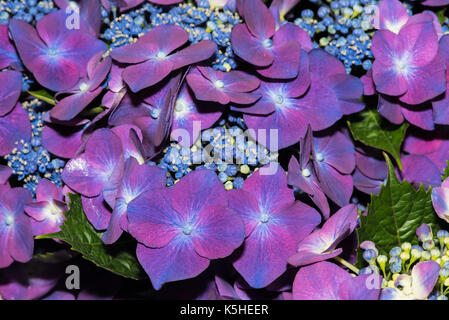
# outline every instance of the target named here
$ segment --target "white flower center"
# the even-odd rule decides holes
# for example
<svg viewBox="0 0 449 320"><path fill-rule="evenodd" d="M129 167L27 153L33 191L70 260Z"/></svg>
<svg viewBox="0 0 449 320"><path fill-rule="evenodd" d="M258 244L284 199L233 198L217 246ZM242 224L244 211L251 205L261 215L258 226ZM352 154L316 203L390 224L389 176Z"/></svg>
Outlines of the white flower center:
<svg viewBox="0 0 449 320"><path fill-rule="evenodd" d="M262 43L264 47L268 49L269 48L271 48L273 44L271 39L265 39Z"/></svg>
<svg viewBox="0 0 449 320"><path fill-rule="evenodd" d="M311 173L309 169L307 168L306 168L302 170L302 175L307 178L308 177L312 176L311 175Z"/></svg>
<svg viewBox="0 0 449 320"><path fill-rule="evenodd" d="M218 89L222 89L224 86L224 82L222 80L218 80L214 82L214 86Z"/></svg>
<svg viewBox="0 0 449 320"><path fill-rule="evenodd" d="M5 220L5 224L8 226L12 225L14 222L14 217L12 215L8 215L10 216L7 216Z"/></svg>
<svg viewBox="0 0 449 320"><path fill-rule="evenodd" d="M83 92L87 91L89 87L88 84L87 84L83 82L83 83L80 84L79 89L82 93Z"/></svg>

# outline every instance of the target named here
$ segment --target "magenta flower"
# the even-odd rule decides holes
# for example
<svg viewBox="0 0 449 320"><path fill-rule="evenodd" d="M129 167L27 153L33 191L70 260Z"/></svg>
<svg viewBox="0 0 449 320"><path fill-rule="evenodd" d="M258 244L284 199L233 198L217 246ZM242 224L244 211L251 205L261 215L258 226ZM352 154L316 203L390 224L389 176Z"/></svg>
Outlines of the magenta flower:
<svg viewBox="0 0 449 320"><path fill-rule="evenodd" d="M357 221L358 215L356 206L351 204L344 207L339 210L326 221L321 229L315 231L302 240L297 247L297 252L288 258L288 262L292 265L297 266L305 265L321 261L335 257L341 254L343 250L342 248L336 249L337 245L345 238L351 234L357 225Z"/></svg>
<svg viewBox="0 0 449 320"><path fill-rule="evenodd" d="M141 264L149 276L155 289L160 289L164 283L191 278L198 275L207 268L210 260L227 257L243 242L245 233L243 224L240 217L228 207L227 195L223 185L214 172L206 169L200 169L190 173L172 187L146 192L129 203L128 208L129 232L138 240L137 256Z"/></svg>
<svg viewBox="0 0 449 320"><path fill-rule="evenodd" d="M0 83L3 83L0 87L0 117L3 116L11 111L17 103L18 100L21 93L22 85L22 77L20 72L9 70L5 70L7 71L0 72Z"/></svg>
<svg viewBox="0 0 449 320"><path fill-rule="evenodd" d="M0 268L9 267L15 260L23 263L28 261L32 258L34 246L34 242L31 224L31 219L24 213L24 206L28 203L32 201L31 193L26 188L13 188L0 193Z"/></svg>
<svg viewBox="0 0 449 320"><path fill-rule="evenodd" d="M241 0L236 2L239 12L245 20L245 24L239 24L234 27L231 34L231 39L232 47L236 55L259 68L256 71L267 78L290 79L297 77L301 56L303 53L301 49L308 51L312 49L311 41L307 33L297 26L291 23L286 23L277 30L274 16L266 7L261 0Z"/></svg>
<svg viewBox="0 0 449 320"><path fill-rule="evenodd" d="M131 157L126 162L121 184L118 192L116 196L116 202L107 230L102 237L104 243L109 244L113 243L118 240L118 239L124 231L128 231L128 218L127 214L128 204L143 193L150 190L155 189L164 188L166 184L166 171L158 167L144 164L139 164L137 160Z"/></svg>
<svg viewBox="0 0 449 320"><path fill-rule="evenodd" d="M353 143L343 132L335 131L334 133L324 136L317 136L313 138L313 146L312 150L314 162L314 165L321 188L326 195L339 206L342 207L348 204L353 191L353 180L351 174L355 167L355 155Z"/></svg>
<svg viewBox="0 0 449 320"><path fill-rule="evenodd" d="M360 100L363 90L362 82L357 78L346 74L343 64L338 59L321 49L314 49L309 53L310 87L306 93L299 98L294 98L307 91L307 85L298 86L294 80L291 85L284 83L262 83L259 91L263 96L255 105L247 110L240 108L241 112L250 113L253 108L265 110L265 114L270 113L266 116L244 114L244 120L248 127L255 130L262 129L277 129L279 138L279 149L285 148L298 142L305 135L308 124L315 131L323 130L331 126L345 114L357 112L363 109L364 105ZM300 91L295 92L295 88ZM263 114L261 111L256 113Z"/></svg>
<svg viewBox="0 0 449 320"><path fill-rule="evenodd" d="M288 165L288 173L287 178L288 184L297 188L309 195L312 201L315 203L322 213L325 219L329 218L330 211L329 204L325 195L322 190L317 177L316 171L311 160L312 146L312 131L309 125L305 137L300 139L300 150L299 161L294 157L291 158Z"/></svg>
<svg viewBox="0 0 449 320"><path fill-rule="evenodd" d="M438 216L442 219L448 222L449 222L449 178L445 179L440 187L434 187L432 190L432 203L435 210Z"/></svg>
<svg viewBox="0 0 449 320"><path fill-rule="evenodd" d="M301 268L296 275L293 285L293 299L298 300L378 300L380 293L380 285L383 279L378 275L363 275L354 277L347 271L330 262L323 261L312 265ZM373 284L373 287L368 286L369 282Z"/></svg>
<svg viewBox="0 0 449 320"><path fill-rule="evenodd" d="M103 91L102 84L105 80L111 68L111 58L108 56L102 61L103 50L94 55L89 61L87 65L87 75L72 88L67 91L58 92L56 96L57 103L50 112L52 118L63 121L68 121L72 119L80 113L84 109ZM61 100L59 98L63 96Z"/></svg>
<svg viewBox="0 0 449 320"><path fill-rule="evenodd" d="M10 31L24 65L32 72L38 82L45 87L54 91L60 91L72 88L85 73L86 66L90 58L99 51L107 51L107 47L105 43L80 30L74 29L70 30L65 26L67 15L64 11L60 10L49 14L37 22L36 29L20 20L12 19L9 25Z"/></svg>
<svg viewBox="0 0 449 320"><path fill-rule="evenodd" d="M123 71L123 78L133 92L136 92L159 83L173 71L188 65L208 59L216 52L216 44L208 40L201 41L177 52L172 53L177 49L183 46L188 40L188 33L182 28L178 26L169 24L165 24L154 28L139 39L136 43L114 49L111 53L112 58L117 61L123 63L132 64ZM152 75L150 78L148 74Z"/></svg>
<svg viewBox="0 0 449 320"><path fill-rule="evenodd" d="M62 174L62 178L69 187L85 197L94 198L102 202L103 198L112 209L115 204L115 196L120 185L124 167L124 158L120 138L110 130L103 128L95 131L89 138L85 147L85 152L71 159L66 165ZM107 227L109 219L104 217L99 220L89 216L89 212L86 212L88 218L94 226L103 229ZM85 210L90 205L84 206Z"/></svg>
<svg viewBox="0 0 449 320"><path fill-rule="evenodd" d="M3 25L3 23L0 27L0 70L6 68L10 66L17 70L22 70L22 65L15 49L9 37L8 32L8 25Z"/></svg>
<svg viewBox="0 0 449 320"><path fill-rule="evenodd" d="M23 109L19 102L14 107L10 112L5 115L0 117L0 156L6 155L10 153L15 146L15 142L22 140L27 141L31 138L31 125L28 116L27 112Z"/></svg>
<svg viewBox="0 0 449 320"><path fill-rule="evenodd" d="M68 211L68 207L64 201L64 197L62 192L62 188L58 187L47 179L42 179L38 184L36 190L36 201L29 203L25 206L25 212L34 219L31 220L32 224L33 235L41 235L51 233L58 232L60 225L62 225L65 219L64 213Z"/></svg>
<svg viewBox="0 0 449 320"><path fill-rule="evenodd" d="M254 173L245 181L242 189L229 191L230 207L240 214L245 224L247 238L241 254L237 255L233 265L251 287L256 288L266 287L285 272L287 268L287 258L294 253L298 243L303 239L320 223L321 219L317 211L303 203L295 200L292 190L288 188L286 173L279 167L274 175L261 175L261 169Z"/></svg>
<svg viewBox="0 0 449 320"><path fill-rule="evenodd" d="M412 23L402 27L398 34L385 30L377 31L374 35L372 41L372 51L375 58L373 66L373 79L378 92L388 95L398 97L401 102L411 105L417 105L434 98L446 91L446 81L445 66L441 58L438 53L438 36L431 21L422 23Z"/></svg>
<svg viewBox="0 0 449 320"><path fill-rule="evenodd" d="M395 281L395 288L389 287L383 290L381 294L381 300L426 300L434 288L438 280L441 267L437 262L431 260L417 263L412 269L411 275L403 274L398 277Z"/></svg>
<svg viewBox="0 0 449 320"><path fill-rule="evenodd" d="M190 71L186 78L187 82L198 100L217 102L223 105L226 105L231 102L238 104L250 104L255 102L260 98L260 94L253 91L259 87L260 81L255 77L241 71L233 71L227 72L217 71L209 67L197 67Z"/></svg>

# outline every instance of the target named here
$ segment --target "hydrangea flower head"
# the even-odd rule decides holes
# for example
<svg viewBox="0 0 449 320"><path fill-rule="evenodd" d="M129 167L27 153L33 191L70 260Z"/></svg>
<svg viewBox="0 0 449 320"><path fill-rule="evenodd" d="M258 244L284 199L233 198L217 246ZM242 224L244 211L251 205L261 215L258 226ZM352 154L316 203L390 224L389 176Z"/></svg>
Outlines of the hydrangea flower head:
<svg viewBox="0 0 449 320"><path fill-rule="evenodd" d="M60 231L58 226L62 225L65 218L63 214L64 212L68 211L68 207L64 201L64 197L62 191L62 189L46 179L42 179L39 183L36 189L36 201L28 204L25 207L25 212L33 218L32 223L33 235L41 235Z"/></svg>
<svg viewBox="0 0 449 320"><path fill-rule="evenodd" d="M137 160L131 157L126 162L121 185L116 197L117 198L107 230L102 237L104 243L109 244L113 243L119 238L123 231L128 231L128 224L127 209L130 202L146 191L153 189L159 189L165 187L166 181L166 171L158 167L144 164L139 164Z"/></svg>
<svg viewBox="0 0 449 320"><path fill-rule="evenodd" d="M314 160L314 164L320 185L324 193L340 207L347 205L353 192L353 180L351 174L355 167L355 157L354 146L347 136L341 132L337 131L329 135L314 137L312 151Z"/></svg>
<svg viewBox="0 0 449 320"><path fill-rule="evenodd" d="M114 207L115 201L115 195L119 188L124 167L124 158L122 148L122 144L119 137L109 129L102 128L95 131L88 139L85 148L85 152L71 159L66 165L62 174L62 178L67 185L72 189L80 193L85 197L96 198L100 196L112 207ZM108 219L101 219L101 226L107 226Z"/></svg>
<svg viewBox="0 0 449 320"><path fill-rule="evenodd" d="M260 98L260 94L253 91L259 87L260 81L255 77L240 71L232 71L228 72L216 71L212 68L208 67L197 67L190 71L186 78L187 82L198 100L216 102L225 105L231 102L238 104L252 104Z"/></svg>
<svg viewBox="0 0 449 320"><path fill-rule="evenodd" d="M143 89L157 84L173 71L188 65L208 59L215 53L217 47L215 43L209 40L203 40L179 51L172 53L177 49L183 46L189 39L187 32L179 26L169 24L165 25L161 25L153 29L140 38L136 43L114 49L111 53L112 58L117 61L123 63L132 64L123 70L123 78L133 92L137 92ZM150 78L148 74L152 75Z"/></svg>
<svg viewBox="0 0 449 320"><path fill-rule="evenodd" d="M261 0L239 0L237 6L240 14L244 17L245 23L236 25L232 30L231 41L234 52L242 59L258 67L257 71L262 75L269 78L286 79L290 79L295 78L298 74L298 69L302 53L302 49L309 51L312 47L310 39L305 31L293 24L289 23L285 24L277 30L275 18L270 10L265 6Z"/></svg>
<svg viewBox="0 0 449 320"><path fill-rule="evenodd" d="M188 174L172 187L146 192L129 203L128 208L129 232L138 240L137 256L141 264L149 276L155 289L160 289L164 283L195 277L207 268L210 260L227 257L242 243L245 235L243 223L238 214L228 208L228 199L223 185L214 172L206 169L199 169Z"/></svg>
<svg viewBox="0 0 449 320"><path fill-rule="evenodd" d="M277 129L279 137L279 149L285 148L298 142L305 134L309 123L313 131L324 130L332 125L345 114L357 112L363 109L364 105L359 99L363 92L363 85L358 78L346 74L343 64L330 54L320 49L314 49L308 54L310 77L310 88L307 79L297 80L304 75L302 74L290 83L279 82L273 83L262 83L259 91L263 96L253 107L239 109L245 113L244 119L250 129ZM255 112L255 108L265 111L266 116L260 116L261 111Z"/></svg>
<svg viewBox="0 0 449 320"><path fill-rule="evenodd" d="M357 224L358 215L356 206L352 204L342 208L329 218L324 224L322 228L313 232L300 242L297 248L297 252L288 258L288 262L293 265L298 266L305 265L313 263L338 256L342 253L343 249L341 248L335 249L339 242L353 232Z"/></svg>
<svg viewBox="0 0 449 320"><path fill-rule="evenodd" d="M242 189L229 191L230 207L239 213L245 224L247 238L241 254L237 255L233 265L251 287L256 288L266 287L286 271L288 257L294 253L298 243L306 237L321 221L320 216L316 210L301 202L295 201L292 190L287 187L287 180L286 173L279 167L276 173L271 175L261 174L263 168L252 174L244 183Z"/></svg>
<svg viewBox="0 0 449 320"><path fill-rule="evenodd" d="M445 91L446 83L445 65L438 53L438 36L433 25L432 21L428 22L412 23L402 27L398 34L385 30L377 31L373 37L372 44L372 49L375 60L373 66L373 79L378 92L391 96L399 96L400 101L410 105L417 105L436 97Z"/></svg>
<svg viewBox="0 0 449 320"><path fill-rule="evenodd" d="M9 25L10 32L18 50L20 57L27 69L31 71L39 83L45 87L53 91L60 91L72 88L85 73L85 67L92 56L98 52L107 50L106 44L101 41L96 39L81 29L67 29L66 24L67 14L62 9L49 14L37 22L36 29L21 20L12 19Z"/></svg>
<svg viewBox="0 0 449 320"><path fill-rule="evenodd" d="M103 89L101 86L108 74L111 68L111 59L108 55L102 62L102 56L105 52L100 51L90 59L87 65L87 75L82 79L72 88L65 92L59 92L56 96L57 99L62 95L66 96L58 101L54 108L50 112L51 117L63 121L67 121L71 120L85 108L101 93Z"/></svg>

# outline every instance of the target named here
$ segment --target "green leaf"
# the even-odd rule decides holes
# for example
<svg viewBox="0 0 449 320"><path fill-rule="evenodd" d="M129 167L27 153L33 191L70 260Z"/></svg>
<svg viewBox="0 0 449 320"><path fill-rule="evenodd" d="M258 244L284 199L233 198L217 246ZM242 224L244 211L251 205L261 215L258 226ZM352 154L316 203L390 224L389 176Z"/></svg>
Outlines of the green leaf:
<svg viewBox="0 0 449 320"><path fill-rule="evenodd" d="M447 10L447 8L444 8L436 12L436 14L438 18L438 20L440 24L444 24L444 22L445 22L447 18L446 19L445 14Z"/></svg>
<svg viewBox="0 0 449 320"><path fill-rule="evenodd" d="M417 191L412 185L406 181L399 182L389 157L384 153L385 158L388 166L388 176L386 184L382 186L378 195L371 195L371 200L369 204L366 216L360 215L360 226L357 230L359 244L366 240L373 241L381 254L387 254L392 247L399 246L405 242L409 242L413 244L418 244L415 230L424 223L429 224L434 231L439 230L438 227L437 217L432 206L431 195L431 190L426 191L423 184ZM360 249L358 249L358 265L362 262Z"/></svg>
<svg viewBox="0 0 449 320"><path fill-rule="evenodd" d="M400 158L400 148L405 136L406 131L409 125L405 122L400 125L395 125L389 122L385 119L373 108L368 108L350 118L348 125L354 139L366 145L388 152L393 156L402 171L402 164Z"/></svg>
<svg viewBox="0 0 449 320"><path fill-rule="evenodd" d="M444 174L442 175L442 179L443 181L447 178L449 177L449 160L447 161L446 162L447 166L446 167L444 170Z"/></svg>
<svg viewBox="0 0 449 320"><path fill-rule="evenodd" d="M115 244L108 246L104 245L101 239L102 233L96 231L88 221L83 210L80 195L69 194L70 202L70 210L65 214L66 219L59 232L35 237L38 239L58 239L71 245L71 249L81 253L83 257L100 267L127 278L138 280L145 278L145 274L142 269L135 255L136 246L134 241L124 241L120 238Z"/></svg>
<svg viewBox="0 0 449 320"><path fill-rule="evenodd" d="M43 101L53 105L56 105L56 103L53 96L45 90L40 90L36 91L26 91L30 94L36 98Z"/></svg>

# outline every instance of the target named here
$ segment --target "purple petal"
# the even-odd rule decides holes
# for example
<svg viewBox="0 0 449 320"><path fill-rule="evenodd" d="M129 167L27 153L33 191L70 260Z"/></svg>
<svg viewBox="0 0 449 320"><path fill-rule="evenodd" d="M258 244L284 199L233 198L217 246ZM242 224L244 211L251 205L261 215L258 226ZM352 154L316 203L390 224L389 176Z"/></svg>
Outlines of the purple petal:
<svg viewBox="0 0 449 320"><path fill-rule="evenodd" d="M82 144L82 140L83 126L78 126L70 127L50 124L46 124L42 132L42 143L45 148L53 154L59 157L67 159L73 158L77 153Z"/></svg>
<svg viewBox="0 0 449 320"><path fill-rule="evenodd" d="M379 275L362 275L343 281L338 288L338 295L340 300L378 300L380 295L382 279Z"/></svg>
<svg viewBox="0 0 449 320"><path fill-rule="evenodd" d="M296 254L288 258L289 263L296 266L304 265L324 260L339 255L342 249L334 250L340 241L350 234L355 229L358 217L356 205L349 205L342 208L328 219L320 230L315 231L299 243Z"/></svg>
<svg viewBox="0 0 449 320"><path fill-rule="evenodd" d="M157 192L149 191L144 193L129 203L128 208L129 231L135 239L149 247L157 248L167 246L178 234L182 234L182 225L184 220L182 214L187 215L185 211L179 213L170 206L169 191L160 188Z"/></svg>
<svg viewBox="0 0 449 320"><path fill-rule="evenodd" d="M404 179L410 182L414 182L418 184L422 183L426 186L436 186L440 185L441 181L441 175L440 171L433 162L429 160L426 156L420 155L406 155L401 158L402 163L404 168L402 172Z"/></svg>
<svg viewBox="0 0 449 320"><path fill-rule="evenodd" d="M276 45L286 43L290 41L294 40L300 44L302 49L308 52L312 50L313 46L312 42L307 32L293 23L287 22L280 27L276 32L273 38L273 43Z"/></svg>
<svg viewBox="0 0 449 320"><path fill-rule="evenodd" d="M275 22L273 17L271 13L265 5L261 0L246 0L241 2L238 6L239 12L243 16L246 25L252 34L256 37L263 40L271 38L275 32Z"/></svg>
<svg viewBox="0 0 449 320"><path fill-rule="evenodd" d="M159 249L151 249L139 244L137 247L137 256L140 263L150 278L154 288L158 291L164 283L192 278L198 275L207 268L209 264L209 260L201 257L196 253L190 240L186 240L181 234L164 247Z"/></svg>
<svg viewBox="0 0 449 320"><path fill-rule="evenodd" d="M299 43L294 41L292 41L279 45L273 47L272 51L274 58L273 62L270 66L261 69L257 69L257 72L263 76L268 78L281 79L291 79L297 77L300 63L301 55L301 47Z"/></svg>
<svg viewBox="0 0 449 320"><path fill-rule="evenodd" d="M298 300L338 300L339 298L338 291L339 287L343 282L352 278L348 272L332 263L326 262L320 262L315 264L301 268L296 275L293 285L293 299Z"/></svg>
<svg viewBox="0 0 449 320"><path fill-rule="evenodd" d="M154 59L152 59L139 64L130 66L126 68L123 72L123 78L133 92L137 92L143 89L151 86L156 84L165 78L174 68L173 63L168 59L159 61ZM148 74L152 74L152 77L148 77Z"/></svg>
<svg viewBox="0 0 449 320"><path fill-rule="evenodd" d="M378 109L379 113L389 121L395 124L400 124L404 121L404 117L402 113L402 109L400 104L399 101L393 99L381 94L379 94Z"/></svg>
<svg viewBox="0 0 449 320"><path fill-rule="evenodd" d="M411 105L417 105L434 98L445 92L446 88L446 74L445 65L440 57L437 54L436 58L423 67L414 68L413 74L408 81L408 89L406 93L398 99L401 101Z"/></svg>
<svg viewBox="0 0 449 320"><path fill-rule="evenodd" d="M264 47L260 39L256 38L251 34L246 25L242 24L237 24L233 29L231 35L231 39L232 47L236 55L248 62L254 65L259 67L263 67L268 66L273 63L274 59L274 55L271 51Z"/></svg>
<svg viewBox="0 0 449 320"><path fill-rule="evenodd" d="M215 205L227 206L228 202L225 188L214 172L207 169L200 169L191 172L174 185L170 194L172 208L178 212L186 215L191 214L197 214L207 207ZM214 191L204 194L203 190L209 190Z"/></svg>
<svg viewBox="0 0 449 320"><path fill-rule="evenodd" d="M186 48L179 51L169 57L169 61L173 63L173 70L179 69L185 66L197 63L210 58L217 50L217 46L214 41L206 40L201 41L191 45Z"/></svg>
<svg viewBox="0 0 449 320"><path fill-rule="evenodd" d="M434 288L439 276L439 272L441 268L437 262L431 260L429 261L420 262L413 267L412 272L412 289L414 294L417 299L426 299Z"/></svg>
<svg viewBox="0 0 449 320"><path fill-rule="evenodd" d="M210 259L214 259L223 258L229 256L235 249L241 245L245 237L245 232L242 220L234 211L225 207L217 206L210 206L199 213L199 218L197 222L198 233L193 236L192 242L196 252L201 256Z"/></svg>
<svg viewBox="0 0 449 320"><path fill-rule="evenodd" d="M103 89L99 88L92 92L82 92L71 95L65 98L60 101L54 106L50 112L51 117L55 119L63 121L67 121L71 120L76 116L83 110L100 94Z"/></svg>
<svg viewBox="0 0 449 320"><path fill-rule="evenodd" d="M437 214L440 218L449 222L449 188L443 187L436 187L432 189L432 203L435 210Z"/></svg>
<svg viewBox="0 0 449 320"><path fill-rule="evenodd" d="M355 154L354 147L352 143L345 135L338 131L332 135L327 137L314 137L314 152L316 161L320 162L323 161L328 164L332 166L336 169L342 173L350 174L354 170L355 166ZM320 156L320 160L316 160L318 153Z"/></svg>
<svg viewBox="0 0 449 320"><path fill-rule="evenodd" d="M93 197L89 198L82 196L82 202L85 213L88 220L93 225L95 229L99 230L103 230L107 229L111 217L111 213L110 209L105 201L104 197L100 193L100 195Z"/></svg>
<svg viewBox="0 0 449 320"><path fill-rule="evenodd" d="M8 32L8 25L3 25L3 23L0 27L0 69L6 68L10 66L17 70L21 70L21 63L18 57L15 49L9 37Z"/></svg>
<svg viewBox="0 0 449 320"><path fill-rule="evenodd" d="M396 0L385 0L380 2L374 18L374 24L375 28L380 29L388 30L397 34L398 34L402 26L404 26L407 22L409 17L406 9L404 5L400 1Z"/></svg>
<svg viewBox="0 0 449 320"><path fill-rule="evenodd" d="M401 108L402 113L405 119L412 124L425 130L434 130L433 115L432 109L427 105L421 105L419 106L405 106Z"/></svg>
<svg viewBox="0 0 449 320"><path fill-rule="evenodd" d="M353 181L351 175L344 175L339 172L331 166L326 163L322 162L318 162L318 165L316 166L318 179L324 193L333 201L341 207L349 203L353 190Z"/></svg>
<svg viewBox="0 0 449 320"><path fill-rule="evenodd" d="M19 102L17 103L13 110L9 113L2 117L0 117L0 156L6 155L10 153L15 146L15 142L22 140L27 141L31 138L31 125L28 116L27 112L23 109Z"/></svg>
<svg viewBox="0 0 449 320"><path fill-rule="evenodd" d="M128 222L127 211L128 203L130 202L146 191L157 188L164 188L166 181L166 171L158 167L147 165L140 165L133 157L127 160L123 177L120 189L117 195L117 201L113 211L111 219L107 230L104 234L102 238L105 243L108 244L115 242L119 238L123 231L128 231Z"/></svg>
<svg viewBox="0 0 449 320"><path fill-rule="evenodd" d="M0 73L0 83L4 84L0 88L0 117L8 113L13 109L17 102L21 92L22 86L22 77L20 72L7 70Z"/></svg>

